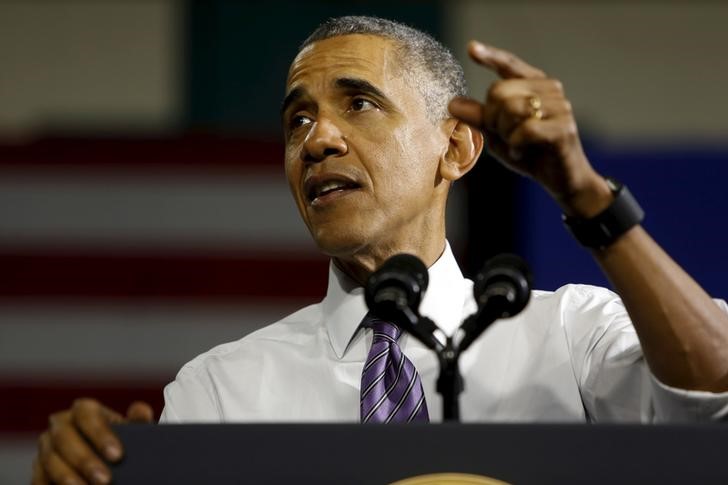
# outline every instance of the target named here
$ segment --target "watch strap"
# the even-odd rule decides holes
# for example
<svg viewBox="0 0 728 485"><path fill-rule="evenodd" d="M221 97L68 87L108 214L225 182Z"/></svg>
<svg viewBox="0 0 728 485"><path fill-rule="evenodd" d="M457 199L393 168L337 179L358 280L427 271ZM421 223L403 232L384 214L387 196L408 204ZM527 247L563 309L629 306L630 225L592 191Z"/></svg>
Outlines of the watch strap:
<svg viewBox="0 0 728 485"><path fill-rule="evenodd" d="M563 223L575 238L584 246L597 249L604 249L610 245L623 234L636 225L641 223L644 218L645 213L626 186L614 179L607 176L606 180L614 196L612 203L605 209L594 217L587 219L562 215Z"/></svg>

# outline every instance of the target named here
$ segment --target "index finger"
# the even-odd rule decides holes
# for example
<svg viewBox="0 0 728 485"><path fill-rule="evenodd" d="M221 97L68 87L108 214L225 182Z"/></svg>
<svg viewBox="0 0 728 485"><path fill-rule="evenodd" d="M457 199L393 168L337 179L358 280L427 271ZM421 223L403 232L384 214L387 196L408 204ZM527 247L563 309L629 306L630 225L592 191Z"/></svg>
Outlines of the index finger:
<svg viewBox="0 0 728 485"><path fill-rule="evenodd" d="M520 78L545 78L546 76L543 71L527 63L511 52L488 45L482 43L473 39L468 46L468 52L472 59L478 63L493 70L501 77L505 79Z"/></svg>
<svg viewBox="0 0 728 485"><path fill-rule="evenodd" d="M72 418L74 423L83 434L106 459L113 462L120 459L123 452L121 443L112 429L110 425L122 422L124 418L114 411L105 407L96 401L91 399L77 399L72 406Z"/></svg>

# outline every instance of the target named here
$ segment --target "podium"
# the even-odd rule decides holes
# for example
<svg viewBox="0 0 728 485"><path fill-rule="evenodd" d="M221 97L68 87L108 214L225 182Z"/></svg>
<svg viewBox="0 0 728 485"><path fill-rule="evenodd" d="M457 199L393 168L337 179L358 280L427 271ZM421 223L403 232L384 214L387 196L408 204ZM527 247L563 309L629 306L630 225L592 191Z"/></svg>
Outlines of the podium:
<svg viewBox="0 0 728 485"><path fill-rule="evenodd" d="M116 428L125 447L125 459L112 467L115 485L172 483L179 484L298 484L383 485L426 474L459 473L483 476L514 484L728 484L728 428L719 424L687 425L487 424L426 424L392 425L326 424L255 424L201 425L123 425Z"/></svg>

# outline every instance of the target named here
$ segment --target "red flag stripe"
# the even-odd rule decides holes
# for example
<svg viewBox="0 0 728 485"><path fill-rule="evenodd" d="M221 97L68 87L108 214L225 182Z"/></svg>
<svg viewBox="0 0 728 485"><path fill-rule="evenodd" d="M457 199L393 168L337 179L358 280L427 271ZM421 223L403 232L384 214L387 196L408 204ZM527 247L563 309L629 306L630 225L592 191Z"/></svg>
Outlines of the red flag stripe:
<svg viewBox="0 0 728 485"><path fill-rule="evenodd" d="M97 399L118 412L124 413L131 402L138 400L145 401L152 405L157 418L163 407L163 387L169 381L164 379L107 383L107 381L78 381L68 380L40 381L36 380L29 382L9 379L0 381L0 396L2 396L2 411L0 415L0 433L39 432L47 427L49 414L68 408L74 400L83 397L91 397Z"/></svg>
<svg viewBox="0 0 728 485"><path fill-rule="evenodd" d="M115 298L176 298L210 300L271 299L319 299L325 292L327 277L327 260L322 256L308 253L300 254L222 251L189 252L175 251L126 252L70 250L48 250L28 251L0 248L0 266L3 276L0 280L0 298L34 297Z"/></svg>
<svg viewBox="0 0 728 485"><path fill-rule="evenodd" d="M282 142L274 140L264 141L240 137L231 137L207 135L185 135L165 137L44 137L24 143L11 144L0 140L0 168L37 168L61 166L75 166L84 167L105 166L129 168L135 166L147 167L162 166L195 166L208 170L224 167L230 168L261 169L282 172L284 148Z"/></svg>

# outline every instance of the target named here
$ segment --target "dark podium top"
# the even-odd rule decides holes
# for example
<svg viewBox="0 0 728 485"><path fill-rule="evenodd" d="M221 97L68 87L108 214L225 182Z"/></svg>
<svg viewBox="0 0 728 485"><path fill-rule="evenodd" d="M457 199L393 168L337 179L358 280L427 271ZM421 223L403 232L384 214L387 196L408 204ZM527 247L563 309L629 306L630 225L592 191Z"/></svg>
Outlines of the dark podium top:
<svg viewBox="0 0 728 485"><path fill-rule="evenodd" d="M126 457L113 471L115 484L244 484L385 484L422 474L450 472L478 474L516 484L627 484L728 483L728 428L721 425L511 425L507 424L473 425L443 424L403 425L309 424L240 424L236 425L128 425L117 428L126 449Z"/></svg>

